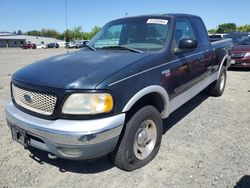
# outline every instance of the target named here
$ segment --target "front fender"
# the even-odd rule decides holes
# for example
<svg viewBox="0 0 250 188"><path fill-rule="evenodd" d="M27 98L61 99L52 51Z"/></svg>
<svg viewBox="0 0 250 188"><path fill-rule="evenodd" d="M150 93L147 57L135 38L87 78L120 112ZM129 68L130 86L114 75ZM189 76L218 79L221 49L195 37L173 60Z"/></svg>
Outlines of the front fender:
<svg viewBox="0 0 250 188"><path fill-rule="evenodd" d="M124 113L130 110L137 101L138 101L144 96L151 93L157 93L161 96L164 103L164 109L161 115L162 115L162 118L167 118L169 115L169 96L165 89L163 87L155 85L152 85L145 88L144 88L136 93L127 103L123 109L122 112L124 112Z"/></svg>

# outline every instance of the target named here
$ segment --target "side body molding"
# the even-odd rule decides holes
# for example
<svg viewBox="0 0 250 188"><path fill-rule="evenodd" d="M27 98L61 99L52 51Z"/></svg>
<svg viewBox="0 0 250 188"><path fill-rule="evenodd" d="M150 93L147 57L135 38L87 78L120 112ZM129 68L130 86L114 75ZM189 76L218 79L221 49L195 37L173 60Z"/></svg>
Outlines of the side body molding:
<svg viewBox="0 0 250 188"><path fill-rule="evenodd" d="M128 102L123 109L122 112L126 112L130 110L134 104L144 96L151 93L156 93L160 95L161 96L164 103L164 109L161 115L163 119L164 118L167 118L169 115L169 106L170 108L169 96L165 89L162 87L157 85L153 85L145 88L136 93Z"/></svg>

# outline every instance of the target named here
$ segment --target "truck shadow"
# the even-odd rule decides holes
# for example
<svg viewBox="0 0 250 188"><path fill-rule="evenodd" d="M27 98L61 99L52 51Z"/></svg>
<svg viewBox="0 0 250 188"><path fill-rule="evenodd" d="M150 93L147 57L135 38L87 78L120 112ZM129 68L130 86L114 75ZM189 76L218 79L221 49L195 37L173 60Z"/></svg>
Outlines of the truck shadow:
<svg viewBox="0 0 250 188"><path fill-rule="evenodd" d="M230 67L229 66L228 71L233 72L250 72L250 68L238 68L234 67Z"/></svg>
<svg viewBox="0 0 250 188"><path fill-rule="evenodd" d="M204 92L202 92L196 96L181 107L172 113L168 118L163 121L163 133L164 135L167 131L181 120L190 113L198 106L210 96Z"/></svg>
<svg viewBox="0 0 250 188"><path fill-rule="evenodd" d="M97 173L105 171L110 169L114 167L114 165L107 156L99 159L86 161L76 161L57 158L56 159L52 159L48 158L48 153L44 151L36 149L37 148L29 148L30 152L31 152L30 157L31 158L37 162L42 165L46 163L54 166L58 168L60 172L69 172L87 174ZM185 104L173 113L165 120L163 122L164 127L163 128L163 134L164 134L172 127L187 115L198 106L205 100L208 98L208 95L203 92L198 95Z"/></svg>
<svg viewBox="0 0 250 188"><path fill-rule="evenodd" d="M244 176L238 181L234 187L235 188L249 188L250 186L250 176L246 175Z"/></svg>
<svg viewBox="0 0 250 188"><path fill-rule="evenodd" d="M46 163L54 166L58 168L60 172L70 172L84 174L90 174L102 172L110 169L114 167L114 165L107 156L100 159L91 160L87 161L88 160L82 161L76 161L64 159L59 158L53 159L48 158L48 153L44 151L36 149L37 148L29 148L30 153L31 152L29 157L36 161L37 162L42 165Z"/></svg>

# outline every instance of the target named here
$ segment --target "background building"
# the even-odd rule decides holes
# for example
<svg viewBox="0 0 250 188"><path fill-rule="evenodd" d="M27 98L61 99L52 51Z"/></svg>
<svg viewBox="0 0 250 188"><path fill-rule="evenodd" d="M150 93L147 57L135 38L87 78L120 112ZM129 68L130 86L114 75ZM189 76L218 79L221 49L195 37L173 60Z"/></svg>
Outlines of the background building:
<svg viewBox="0 0 250 188"><path fill-rule="evenodd" d="M36 36L22 35L14 35L13 33L9 33L5 32L4 33L0 33L0 47L22 47L22 45L29 43L33 43L37 45L40 44L45 44L45 45L49 43L58 43L60 46L64 44L65 43L63 40L55 39L57 38L45 37Z"/></svg>

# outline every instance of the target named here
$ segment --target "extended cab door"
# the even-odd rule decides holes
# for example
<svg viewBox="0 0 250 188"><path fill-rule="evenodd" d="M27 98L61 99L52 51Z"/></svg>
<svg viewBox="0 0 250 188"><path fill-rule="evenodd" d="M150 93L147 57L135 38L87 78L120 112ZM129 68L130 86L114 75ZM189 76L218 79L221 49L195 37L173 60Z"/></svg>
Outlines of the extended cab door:
<svg viewBox="0 0 250 188"><path fill-rule="evenodd" d="M216 60L216 54L210 42L210 38L209 37L205 26L202 20L198 17L194 17L193 20L194 23L197 31L198 31L199 39L202 49L204 53L204 58L201 63L202 63L202 67L203 65L206 72L205 72L204 76L208 75L212 72L213 64L214 62L218 62Z"/></svg>
<svg viewBox="0 0 250 188"><path fill-rule="evenodd" d="M189 89L195 84L199 81L200 77L204 74L205 71L202 62L204 60L203 51L201 44L199 42L199 37L198 37L194 27L193 28L192 21L189 19L184 17L182 18L177 18L174 30L174 35L172 43L172 56L179 59L180 66L178 68L177 72L181 72L180 77L182 84L176 85L176 87L174 91L174 95L177 95ZM193 39L198 41L198 47L195 49L191 51L186 51L175 53L175 49L178 48L179 42L185 38Z"/></svg>

